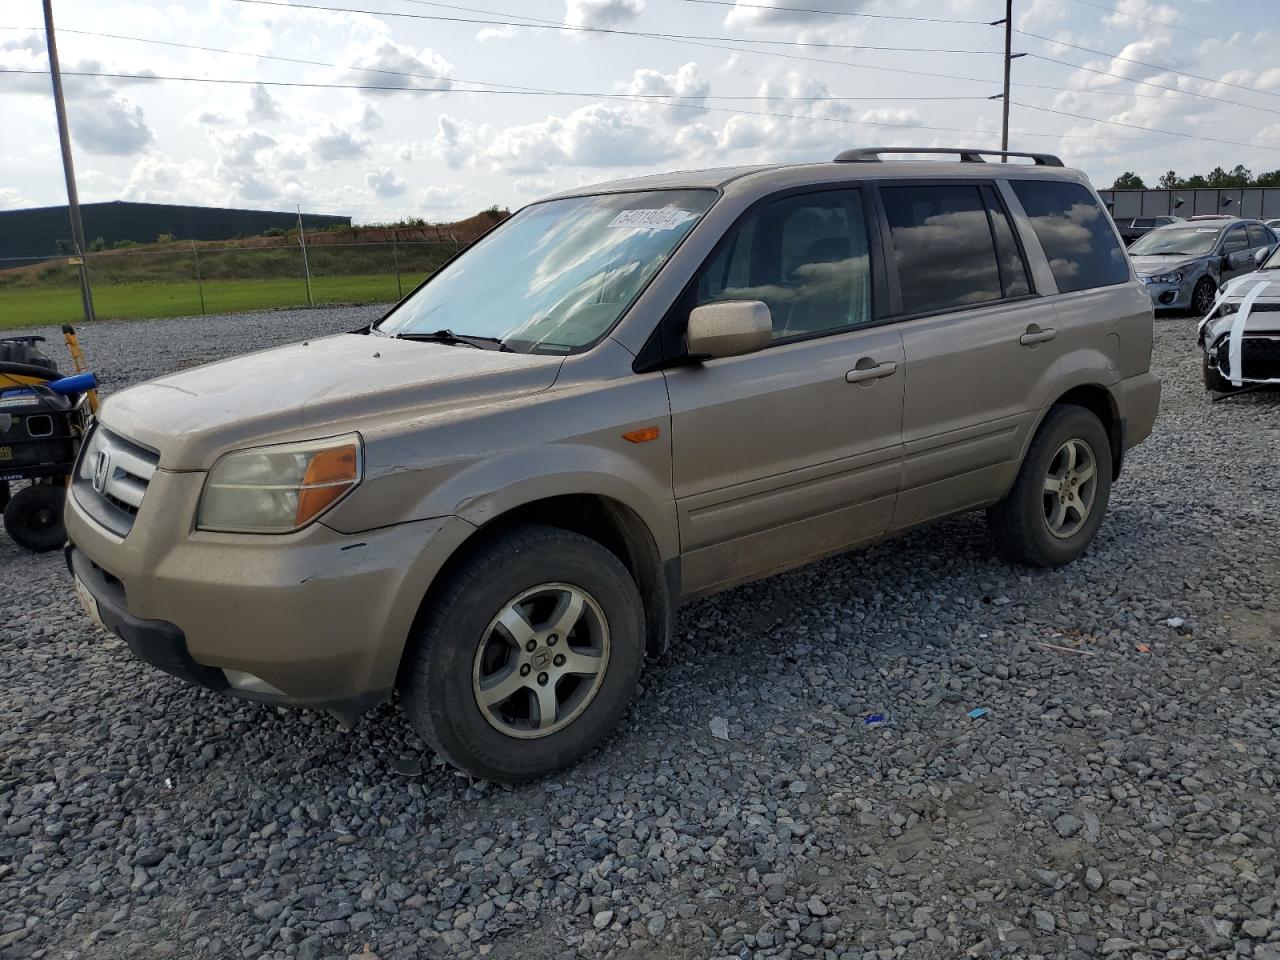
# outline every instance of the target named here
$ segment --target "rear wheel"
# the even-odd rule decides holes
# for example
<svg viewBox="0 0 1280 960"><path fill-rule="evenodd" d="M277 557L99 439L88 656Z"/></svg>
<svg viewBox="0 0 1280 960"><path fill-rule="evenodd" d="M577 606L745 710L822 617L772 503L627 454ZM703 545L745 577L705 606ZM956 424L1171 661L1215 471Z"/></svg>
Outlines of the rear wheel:
<svg viewBox="0 0 1280 960"><path fill-rule="evenodd" d="M66 492L61 485L50 483L37 483L24 488L12 495L3 512L6 531L13 540L27 549L37 552L45 552L58 549L64 544L66 537L63 521L63 508Z"/></svg>
<svg viewBox="0 0 1280 960"><path fill-rule="evenodd" d="M1050 410L1030 446L1013 487L1005 499L987 511L988 525L998 550L1010 560L1036 566L1048 567L1066 564L1085 552L1099 529L1107 507L1112 476L1112 462L1109 438L1101 422L1090 410L1072 405L1061 405Z"/></svg>
<svg viewBox="0 0 1280 960"><path fill-rule="evenodd" d="M403 704L411 723L440 756L467 773L490 780L516 782L536 778L574 762L595 747L620 720L636 690L644 652L644 613L637 587L624 566L612 553L591 539L555 527L520 527L475 549L444 579L418 634L402 684Z"/></svg>
<svg viewBox="0 0 1280 960"><path fill-rule="evenodd" d="M1216 285L1212 279L1204 277L1196 285L1192 293L1191 304L1192 311L1198 316L1202 317L1208 314L1213 307L1217 289Z"/></svg>

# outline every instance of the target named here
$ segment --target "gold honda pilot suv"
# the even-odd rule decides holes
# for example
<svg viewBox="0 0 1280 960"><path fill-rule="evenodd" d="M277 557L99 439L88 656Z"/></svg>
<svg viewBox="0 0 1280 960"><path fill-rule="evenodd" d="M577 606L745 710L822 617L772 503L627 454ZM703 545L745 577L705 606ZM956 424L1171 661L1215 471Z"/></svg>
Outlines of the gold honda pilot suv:
<svg viewBox="0 0 1280 960"><path fill-rule="evenodd" d="M144 660L189 682L250 699L330 710L346 723L398 691L412 725L442 757L476 776L513 782L543 775L589 752L625 714L646 659L667 647L680 602L895 535L961 512L985 509L994 543L1008 559L1047 567L1081 556L1098 531L1125 451L1150 435L1161 387L1150 369L1153 307L1087 178L1048 155L1008 155L1009 163L984 163L982 150L848 150L829 163L680 172L576 190L526 207L464 251L370 327L175 373L111 396L81 454L67 503L68 561L84 606ZM909 153L954 155L955 160L884 158Z"/></svg>

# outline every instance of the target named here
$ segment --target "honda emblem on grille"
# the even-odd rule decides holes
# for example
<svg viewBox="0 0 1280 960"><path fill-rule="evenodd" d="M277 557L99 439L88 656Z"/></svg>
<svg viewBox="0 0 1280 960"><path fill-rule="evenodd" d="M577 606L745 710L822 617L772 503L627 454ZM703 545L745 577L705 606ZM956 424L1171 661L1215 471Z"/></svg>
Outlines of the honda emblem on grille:
<svg viewBox="0 0 1280 960"><path fill-rule="evenodd" d="M106 450L99 450L96 455L92 481L93 489L100 494L105 494L107 482L110 475L111 461L110 453Z"/></svg>

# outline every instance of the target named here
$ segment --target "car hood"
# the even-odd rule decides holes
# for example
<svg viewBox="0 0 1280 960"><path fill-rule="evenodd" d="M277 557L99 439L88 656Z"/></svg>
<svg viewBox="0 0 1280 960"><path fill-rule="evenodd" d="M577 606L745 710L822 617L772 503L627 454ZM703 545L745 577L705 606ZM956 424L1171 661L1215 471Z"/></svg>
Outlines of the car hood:
<svg viewBox="0 0 1280 960"><path fill-rule="evenodd" d="M1256 288L1260 288L1245 323L1244 332L1250 334L1280 334L1280 270L1268 270L1242 275L1229 281L1222 290L1222 302L1238 304ZM1230 331L1238 316L1238 311L1216 317L1204 325L1203 335L1207 343L1212 343Z"/></svg>
<svg viewBox="0 0 1280 960"><path fill-rule="evenodd" d="M110 396L100 414L105 426L160 453L160 467L173 470L204 470L226 450L266 443L328 436L359 428L362 422L394 415L407 417L501 400L545 390L555 382L563 357L483 350L470 347L351 334L343 334L259 352L171 374Z"/></svg>
<svg viewBox="0 0 1280 960"><path fill-rule="evenodd" d="M1144 256L1131 256L1136 272L1141 276L1150 276L1190 270L1204 259L1203 257L1168 256L1146 255Z"/></svg>

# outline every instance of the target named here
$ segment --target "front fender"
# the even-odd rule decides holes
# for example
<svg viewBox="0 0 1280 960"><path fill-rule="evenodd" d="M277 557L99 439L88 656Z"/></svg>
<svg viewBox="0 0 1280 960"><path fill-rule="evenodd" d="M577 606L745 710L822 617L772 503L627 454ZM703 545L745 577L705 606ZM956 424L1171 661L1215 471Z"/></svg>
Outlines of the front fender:
<svg viewBox="0 0 1280 960"><path fill-rule="evenodd" d="M649 528L662 559L670 559L679 555L678 525L668 473L665 483L635 460L604 449L572 443L554 443L512 452L470 465L427 493L416 512L424 516L455 515L479 527L516 508L539 500L566 495L593 495L617 501L632 510Z"/></svg>

